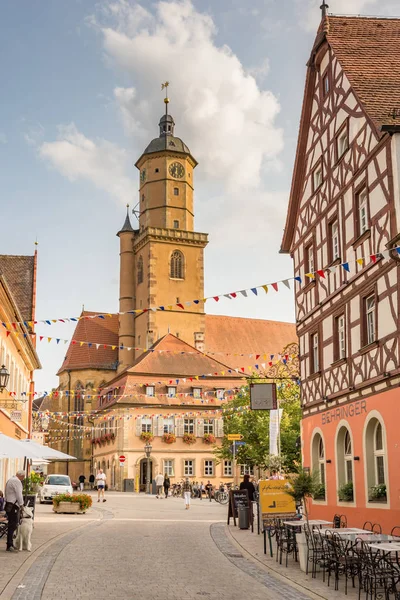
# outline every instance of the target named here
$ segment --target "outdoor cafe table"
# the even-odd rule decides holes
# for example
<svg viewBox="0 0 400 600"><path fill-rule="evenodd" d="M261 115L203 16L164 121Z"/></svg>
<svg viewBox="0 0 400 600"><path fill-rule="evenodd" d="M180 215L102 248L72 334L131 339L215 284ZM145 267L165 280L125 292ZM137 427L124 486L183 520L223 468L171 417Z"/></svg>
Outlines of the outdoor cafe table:
<svg viewBox="0 0 400 600"><path fill-rule="evenodd" d="M284 521L283 524L287 527L298 528L307 523L307 521L305 520L296 520L292 521ZM332 521L318 520L309 520L308 523L311 526L318 526L320 527L332 525Z"/></svg>
<svg viewBox="0 0 400 600"><path fill-rule="evenodd" d="M400 552L400 542L393 542L391 543L371 543L370 542L369 547L380 551L384 553Z"/></svg>
<svg viewBox="0 0 400 600"><path fill-rule="evenodd" d="M336 528L332 530L328 529L324 529L323 531L326 535L326 531L333 531L339 535L342 536L349 536L357 534L365 534L370 533L368 534L372 533L365 530L357 528Z"/></svg>

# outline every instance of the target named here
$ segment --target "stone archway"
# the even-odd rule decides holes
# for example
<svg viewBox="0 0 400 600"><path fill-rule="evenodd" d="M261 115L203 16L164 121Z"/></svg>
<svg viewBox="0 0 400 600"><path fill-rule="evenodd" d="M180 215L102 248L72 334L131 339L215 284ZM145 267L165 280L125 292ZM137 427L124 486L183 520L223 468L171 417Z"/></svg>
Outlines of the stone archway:
<svg viewBox="0 0 400 600"><path fill-rule="evenodd" d="M141 455L136 462L135 469L135 473L139 480L139 492L146 492L147 474L147 459L145 455ZM150 492L152 489L152 482L157 472L158 465L158 461L152 456L150 458Z"/></svg>

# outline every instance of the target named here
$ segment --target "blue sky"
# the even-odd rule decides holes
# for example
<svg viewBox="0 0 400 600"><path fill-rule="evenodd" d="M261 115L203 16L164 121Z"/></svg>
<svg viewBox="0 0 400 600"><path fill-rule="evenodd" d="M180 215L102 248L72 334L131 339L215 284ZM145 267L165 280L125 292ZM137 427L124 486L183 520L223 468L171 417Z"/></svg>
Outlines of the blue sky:
<svg viewBox="0 0 400 600"><path fill-rule="evenodd" d="M3 6L0 34L3 80L0 129L0 184L3 212L0 254L32 254L37 237L39 254L37 319L77 316L84 305L87 310L118 311L119 248L116 233L124 219L127 200L133 206L137 200L138 175L133 163L158 131L158 121L163 111L160 82L170 80L170 110L176 120L175 134L184 139L199 162L196 172L196 229L211 234L206 254L206 295L224 293L292 276L291 259L278 254L285 216L301 107L306 63L320 17L319 0L194 0L144 1L44 0L38 3L22 0ZM207 312L290 321L294 319L293 292L285 289L278 294L207 305ZM48 390L58 382L55 374L67 349L42 342L37 345L44 369L36 375L37 391ZM368 0L331 0L329 9L336 13L396 14L395 2ZM73 333L70 325L37 326L38 334L69 339Z"/></svg>

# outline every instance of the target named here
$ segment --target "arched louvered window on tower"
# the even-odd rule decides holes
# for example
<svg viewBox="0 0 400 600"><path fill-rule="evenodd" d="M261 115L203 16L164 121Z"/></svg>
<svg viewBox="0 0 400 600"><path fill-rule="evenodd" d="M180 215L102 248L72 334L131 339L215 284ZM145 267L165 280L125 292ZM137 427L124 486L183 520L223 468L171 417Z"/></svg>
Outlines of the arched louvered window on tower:
<svg viewBox="0 0 400 600"><path fill-rule="evenodd" d="M141 256L139 256L137 266L137 283L139 284L143 282L143 257Z"/></svg>
<svg viewBox="0 0 400 600"><path fill-rule="evenodd" d="M170 266L170 277L176 279L184 279L184 256L182 252L176 249L171 255Z"/></svg>

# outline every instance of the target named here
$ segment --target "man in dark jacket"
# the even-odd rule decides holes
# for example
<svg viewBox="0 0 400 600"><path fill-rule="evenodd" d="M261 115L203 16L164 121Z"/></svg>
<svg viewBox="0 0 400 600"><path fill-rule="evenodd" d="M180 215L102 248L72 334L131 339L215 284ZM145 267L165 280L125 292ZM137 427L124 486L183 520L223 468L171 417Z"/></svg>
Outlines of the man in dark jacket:
<svg viewBox="0 0 400 600"><path fill-rule="evenodd" d="M255 488L253 484L250 480L250 475L246 474L244 477L243 482L240 483L240 490L248 490L248 494L250 502L254 500Z"/></svg>

